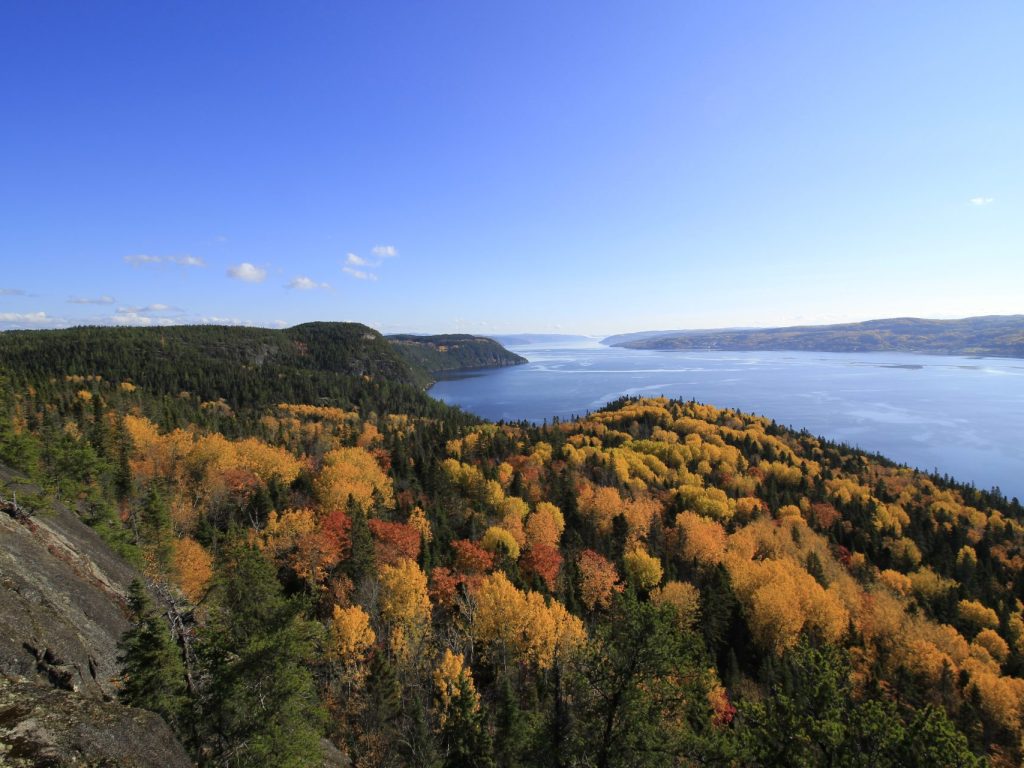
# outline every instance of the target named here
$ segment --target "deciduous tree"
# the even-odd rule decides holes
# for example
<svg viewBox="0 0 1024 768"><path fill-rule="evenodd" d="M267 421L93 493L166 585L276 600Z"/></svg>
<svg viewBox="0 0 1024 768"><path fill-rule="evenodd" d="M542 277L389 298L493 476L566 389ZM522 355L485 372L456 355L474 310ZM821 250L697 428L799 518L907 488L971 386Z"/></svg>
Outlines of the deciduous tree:
<svg viewBox="0 0 1024 768"><path fill-rule="evenodd" d="M623 586L613 563L592 550L583 550L578 558L577 563L580 574L580 599L589 610L606 609L610 607L614 595L622 591Z"/></svg>

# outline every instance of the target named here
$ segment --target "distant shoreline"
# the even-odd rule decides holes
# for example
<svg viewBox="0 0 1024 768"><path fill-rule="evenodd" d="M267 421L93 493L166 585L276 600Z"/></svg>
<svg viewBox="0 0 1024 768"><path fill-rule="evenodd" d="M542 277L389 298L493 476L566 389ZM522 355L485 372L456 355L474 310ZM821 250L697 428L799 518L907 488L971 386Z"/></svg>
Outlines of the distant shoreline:
<svg viewBox="0 0 1024 768"><path fill-rule="evenodd" d="M970 357L1024 358L1024 315L975 317L956 320L934 320L914 318L899 318L823 326L800 326L775 328L640 332L607 337L601 342L609 346L633 349L738 351L787 351L853 353L895 352L913 354Z"/></svg>

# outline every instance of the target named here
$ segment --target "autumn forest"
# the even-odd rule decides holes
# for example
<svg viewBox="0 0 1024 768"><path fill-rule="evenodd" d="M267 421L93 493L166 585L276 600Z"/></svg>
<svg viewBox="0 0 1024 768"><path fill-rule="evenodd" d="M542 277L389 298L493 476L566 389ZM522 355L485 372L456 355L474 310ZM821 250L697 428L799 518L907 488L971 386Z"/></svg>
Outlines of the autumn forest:
<svg viewBox="0 0 1024 768"><path fill-rule="evenodd" d="M1024 758L1024 510L1015 502L779 426L767 418L695 402L626 398L571 422L488 424L423 394L428 373L367 327L317 323L282 333L231 329L85 329L7 334L0 344L0 459L45 489L22 503L42 514L50 498L69 503L140 575L124 602L133 625L122 641L120 699L162 715L197 763L204 766L307 766L321 763L327 747L357 766L610 768L616 766L1014 766Z"/></svg>

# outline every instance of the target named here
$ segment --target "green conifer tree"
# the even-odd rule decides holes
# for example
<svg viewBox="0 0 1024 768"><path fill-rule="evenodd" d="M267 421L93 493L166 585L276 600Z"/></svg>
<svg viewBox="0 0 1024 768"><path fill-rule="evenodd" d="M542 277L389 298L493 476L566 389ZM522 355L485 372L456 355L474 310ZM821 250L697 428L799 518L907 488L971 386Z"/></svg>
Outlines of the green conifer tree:
<svg viewBox="0 0 1024 768"><path fill-rule="evenodd" d="M453 697L446 721L442 727L439 737L445 754L444 768L495 768L494 751L491 735L487 727L485 711L481 707L467 672L459 678L459 694Z"/></svg>
<svg viewBox="0 0 1024 768"><path fill-rule="evenodd" d="M257 551L237 537L228 543L218 563L206 632L201 638L200 651L209 680L203 704L204 722L219 763L234 767L277 766L281 768L299 768L318 764L322 758L319 740L325 718L314 688L312 676L305 662L312 652L316 625L301 617L294 602L285 599L271 564Z"/></svg>
<svg viewBox="0 0 1024 768"><path fill-rule="evenodd" d="M182 731L187 715L188 699L186 693L185 673L180 651L163 616L158 614L145 588L139 580L133 580L129 590L129 605L133 619L132 627L122 637L119 647L121 652L118 659L121 666L122 684L118 697L126 704L150 710L160 714L178 733Z"/></svg>
<svg viewBox="0 0 1024 768"><path fill-rule="evenodd" d="M155 561L164 573L170 569L173 541L173 527L167 498L155 482L149 488L139 514L138 534L141 545L153 555Z"/></svg>
<svg viewBox="0 0 1024 768"><path fill-rule="evenodd" d="M350 535L351 539L351 554L345 565L345 570L354 583L358 585L373 569L375 547L366 514L362 507L355 499L350 496L348 502L347 511L351 521Z"/></svg>

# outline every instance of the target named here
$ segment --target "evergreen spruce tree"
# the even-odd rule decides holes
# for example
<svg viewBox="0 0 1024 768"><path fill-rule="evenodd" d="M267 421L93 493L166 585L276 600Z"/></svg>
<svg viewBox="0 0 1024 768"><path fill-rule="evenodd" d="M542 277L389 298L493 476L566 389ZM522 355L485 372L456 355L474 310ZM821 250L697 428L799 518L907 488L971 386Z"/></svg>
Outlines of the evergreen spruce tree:
<svg viewBox="0 0 1024 768"><path fill-rule="evenodd" d="M573 687L573 696L579 703L579 716L575 725L574 759L580 764L604 768L635 766L668 767L681 765L694 758L707 759L715 746L706 740L711 711L707 703L708 681L706 671L708 666L699 637L695 633L679 631L672 609L640 601L631 589L618 599L610 622L599 627L592 642L578 662Z"/></svg>
<svg viewBox="0 0 1024 768"><path fill-rule="evenodd" d="M385 652L374 653L370 666L370 674L367 687L370 711L375 722L383 728L394 729L402 710L402 688L393 663Z"/></svg>
<svg viewBox="0 0 1024 768"><path fill-rule="evenodd" d="M123 417L119 415L115 429L116 457L116 464L114 470L113 487L116 500L123 502L129 499L132 489L132 475L130 463L130 458L132 447L130 438Z"/></svg>
<svg viewBox="0 0 1024 768"><path fill-rule="evenodd" d="M41 452L38 439L27 431L14 429L13 418L15 408L13 394L6 380L0 376L0 460L33 475L38 471Z"/></svg>
<svg viewBox="0 0 1024 768"><path fill-rule="evenodd" d="M509 675L504 674L498 684L498 696L495 705L495 724L494 751L497 764L502 768L516 768L525 765L523 758L527 750L531 733L529 713L523 711L517 692Z"/></svg>
<svg viewBox="0 0 1024 768"><path fill-rule="evenodd" d="M445 753L444 768L496 768L493 753L493 744L487 725L485 711L479 706L479 700L467 674L459 679L459 694L453 698L453 705L448 713L448 717L441 729L440 740Z"/></svg>
<svg viewBox="0 0 1024 768"><path fill-rule="evenodd" d="M211 594L210 619L199 649L210 681L204 699L204 721L218 763L236 768L266 766L293 768L315 765L322 759L320 741L324 717L306 661L311 654L316 625L301 618L293 601L286 600L271 565L262 554L237 538L228 543L218 563L215 586Z"/></svg>
<svg viewBox="0 0 1024 768"><path fill-rule="evenodd" d="M179 648L172 638L170 628L162 616L157 613L149 596L139 580L133 580L129 590L129 602L134 624L123 636L119 645L122 654L117 658L121 666L122 682L119 697L123 703L153 711L161 715L176 731L181 732L187 716L188 699L186 694L185 673Z"/></svg>
<svg viewBox="0 0 1024 768"><path fill-rule="evenodd" d="M153 484L149 488L139 514L138 536L143 547L150 552L161 571L165 573L169 571L172 556L173 528L169 507L166 497L158 485Z"/></svg>
<svg viewBox="0 0 1024 768"><path fill-rule="evenodd" d="M352 580L354 584L358 585L366 575L372 572L374 565L374 544L365 511L362 507L351 495L348 500L347 511L351 521L350 535L351 539L351 555L344 565L347 574Z"/></svg>
<svg viewBox="0 0 1024 768"><path fill-rule="evenodd" d="M441 764L437 752L434 733L431 728L426 709L418 695L412 695L411 700L411 711L409 715L411 721L404 739L402 752L411 768L440 768Z"/></svg>

